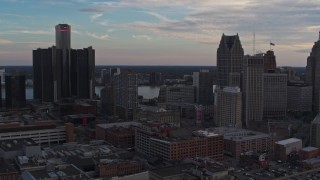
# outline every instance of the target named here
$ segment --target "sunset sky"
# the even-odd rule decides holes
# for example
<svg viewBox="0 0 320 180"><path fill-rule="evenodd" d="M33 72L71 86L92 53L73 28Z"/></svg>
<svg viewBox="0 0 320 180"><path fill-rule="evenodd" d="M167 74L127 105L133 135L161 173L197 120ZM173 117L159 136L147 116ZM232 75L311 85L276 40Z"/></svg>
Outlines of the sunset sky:
<svg viewBox="0 0 320 180"><path fill-rule="evenodd" d="M257 52L264 52L269 49L270 41L277 45L272 47L277 57L278 66L305 66L307 57L315 41L319 40L320 20L320 0L270 0L266 1L256 0L116 0L102 1L80 0L0 0L0 65L32 65L32 50L38 48L47 48L55 44L54 25L61 23L70 24L72 29L72 48L81 48L92 46L96 51L96 65L216 65L216 52L222 33L229 35L239 34L242 45L246 54L253 54L253 33L255 32L255 43Z"/></svg>

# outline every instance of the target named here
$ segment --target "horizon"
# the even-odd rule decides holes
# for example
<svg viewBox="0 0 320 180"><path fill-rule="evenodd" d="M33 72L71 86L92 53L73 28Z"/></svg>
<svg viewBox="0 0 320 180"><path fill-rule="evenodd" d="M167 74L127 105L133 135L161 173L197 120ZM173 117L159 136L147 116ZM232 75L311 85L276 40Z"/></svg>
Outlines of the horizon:
<svg viewBox="0 0 320 180"><path fill-rule="evenodd" d="M32 0L28 1L20 0L2 0L0 4L0 21L3 26L0 27L0 65L32 65L32 50L39 48L47 48L55 44L55 33L54 28L56 24L65 23L71 25L71 47L76 49L91 46L96 50L96 64L134 66L162 66L183 65L216 66L216 51L223 33L227 35L234 35L238 33L245 54L253 54L253 44L255 44L255 53L268 51L271 42L276 45L272 47L277 58L277 66L304 67L314 42L318 40L320 25L318 19L320 11L316 8L320 6L320 2L313 0L307 2L294 0L259 2L252 0L243 0L234 2L233 0L205 0L200 2L192 0L180 0L173 2L166 0L128 0L98 1L78 0L66 1L58 0L53 2L48 0L40 1Z"/></svg>

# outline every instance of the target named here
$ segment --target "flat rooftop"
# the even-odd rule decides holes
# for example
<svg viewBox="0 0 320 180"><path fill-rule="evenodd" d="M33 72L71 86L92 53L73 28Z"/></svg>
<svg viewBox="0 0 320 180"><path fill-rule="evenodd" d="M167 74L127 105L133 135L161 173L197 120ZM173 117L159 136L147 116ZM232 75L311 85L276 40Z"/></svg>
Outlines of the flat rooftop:
<svg viewBox="0 0 320 180"><path fill-rule="evenodd" d="M0 158L0 165L1 163L0 170L0 174L5 173L17 173L17 174L19 173L18 170L15 169L13 165L11 165L6 161L4 159Z"/></svg>
<svg viewBox="0 0 320 180"><path fill-rule="evenodd" d="M131 126L141 126L141 123L137 122L131 122L133 121L128 122L123 122L113 123L99 124L95 125L105 129L115 127L120 127L127 128Z"/></svg>
<svg viewBox="0 0 320 180"><path fill-rule="evenodd" d="M271 135L264 133L250 130L246 129L230 127L219 127L215 128L211 128L209 129L217 134L221 134L224 135L224 139L235 141L245 141L262 138L267 138L271 137Z"/></svg>
<svg viewBox="0 0 320 180"><path fill-rule="evenodd" d="M0 149L1 149L6 152L13 151L21 150L26 146L37 146L37 144L30 138L21 138L23 139L18 139L2 140L0 142Z"/></svg>
<svg viewBox="0 0 320 180"><path fill-rule="evenodd" d="M294 138L290 138L288 139L287 139L276 142L276 144L283 145L285 145L298 142L302 142L302 140L300 139Z"/></svg>
<svg viewBox="0 0 320 180"><path fill-rule="evenodd" d="M166 167L152 170L149 171L151 172L158 175L158 176L163 177L168 177L176 175L185 173L186 170L191 170L189 169L195 168L195 165L191 164L182 164L184 165L179 165Z"/></svg>
<svg viewBox="0 0 320 180"><path fill-rule="evenodd" d="M315 147L310 146L300 149L303 151L309 152L317 150L318 150L320 149Z"/></svg>

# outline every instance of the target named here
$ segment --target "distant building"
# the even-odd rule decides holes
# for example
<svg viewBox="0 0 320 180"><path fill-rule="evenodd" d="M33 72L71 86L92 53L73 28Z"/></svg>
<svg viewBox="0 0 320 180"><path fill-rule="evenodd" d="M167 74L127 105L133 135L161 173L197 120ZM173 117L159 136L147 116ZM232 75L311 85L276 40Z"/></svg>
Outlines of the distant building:
<svg viewBox="0 0 320 180"><path fill-rule="evenodd" d="M1 81L0 79L1 85L3 85L5 84L5 68L0 68L0 75Z"/></svg>
<svg viewBox="0 0 320 180"><path fill-rule="evenodd" d="M266 73L275 72L276 68L276 58L273 51L272 50L268 50L264 55L264 72Z"/></svg>
<svg viewBox="0 0 320 180"><path fill-rule="evenodd" d="M313 46L310 54L307 60L306 73L306 83L312 86L313 90L313 94L312 99L313 101L312 105L314 113L315 112L319 112L320 104L319 105L320 93L320 31L319 34L319 39L315 42Z"/></svg>
<svg viewBox="0 0 320 180"><path fill-rule="evenodd" d="M241 128L242 126L242 94L239 87L226 87L222 90L220 90L216 92L215 97L215 124L218 126L224 126Z"/></svg>
<svg viewBox="0 0 320 180"><path fill-rule="evenodd" d="M253 128L258 126L262 123L263 119L263 99L264 101L263 94L263 83L264 61L264 57L261 55L250 56L248 55L244 57L243 72L243 81L241 90L243 91L243 113L245 125L248 128Z"/></svg>
<svg viewBox="0 0 320 180"><path fill-rule="evenodd" d="M115 160L109 160L105 159L107 160L101 160L100 164L99 165L99 176L102 177L117 177L126 175L131 174L138 173L142 171L144 166L142 162L133 161Z"/></svg>
<svg viewBox="0 0 320 180"><path fill-rule="evenodd" d="M137 75L136 73L128 71L121 71L121 73L114 76L114 95L115 101L114 99L115 107L115 115L116 115L123 119L130 120L134 120L137 118L138 98L138 92Z"/></svg>
<svg viewBox="0 0 320 180"><path fill-rule="evenodd" d="M5 80L6 100L6 107L9 108L22 108L26 106L26 93L25 76L23 75L12 75L10 76L5 76Z"/></svg>
<svg viewBox="0 0 320 180"><path fill-rule="evenodd" d="M180 127L180 118L181 116L179 111L177 110L167 110L165 109L152 106L145 106L141 105L139 108L138 112L138 116L137 120L143 122L152 122L168 124L178 127Z"/></svg>
<svg viewBox="0 0 320 180"><path fill-rule="evenodd" d="M288 155L292 153L299 153L299 152L302 148L302 141L301 139L291 138L289 139L283 140L276 142L275 143L275 149L274 149L276 153L275 154L275 158L279 160L285 161L288 159Z"/></svg>
<svg viewBox="0 0 320 180"><path fill-rule="evenodd" d="M224 34L223 34L218 48L217 51L217 72L218 70L217 79L217 85L221 86L222 87L227 86L231 83L228 82L230 73L241 73L242 69L242 64L244 53L238 34L236 35L228 36Z"/></svg>
<svg viewBox="0 0 320 180"><path fill-rule="evenodd" d="M287 88L287 107L289 111L307 112L311 112L312 110L312 86L309 85L302 82L301 83L297 82L289 82Z"/></svg>
<svg viewBox="0 0 320 180"><path fill-rule="evenodd" d="M196 102L203 105L209 105L213 104L214 100L213 89L213 83L215 74L211 72L203 70L199 72L193 72L193 86L197 87L196 88Z"/></svg>
<svg viewBox="0 0 320 180"><path fill-rule="evenodd" d="M300 160L304 160L318 157L320 152L319 148L314 147L310 146L303 148L299 151L299 154Z"/></svg>
<svg viewBox="0 0 320 180"><path fill-rule="evenodd" d="M232 87L241 87L241 73L235 72L234 73L230 73L229 76L229 85L227 86Z"/></svg>
<svg viewBox="0 0 320 180"><path fill-rule="evenodd" d="M273 150L273 146L274 140L272 136L272 135L259 132L250 130L237 128L227 127L220 127L216 128L211 128L213 132L220 134L222 134L224 138L224 153L232 156L238 159L240 158L240 155L249 152L256 152L260 153L267 152Z"/></svg>
<svg viewBox="0 0 320 180"><path fill-rule="evenodd" d="M102 113L104 113L111 116L112 115L114 115L115 102L114 92L114 88L113 83L108 83L110 84L106 84L104 88L102 88L100 93L101 99L101 107Z"/></svg>
<svg viewBox="0 0 320 180"><path fill-rule="evenodd" d="M287 75L285 74L271 73L264 73L263 76L263 118L266 119L282 119L286 117L287 107Z"/></svg>
<svg viewBox="0 0 320 180"><path fill-rule="evenodd" d="M157 86L162 85L163 81L162 77L162 73L156 72L152 72L151 74L150 72L150 77L149 82L151 86Z"/></svg>
<svg viewBox="0 0 320 180"><path fill-rule="evenodd" d="M310 128L310 145L314 147L320 148L320 114L318 114L311 123Z"/></svg>
<svg viewBox="0 0 320 180"><path fill-rule="evenodd" d="M17 157L18 156L26 156L28 157L37 156L41 154L41 149L40 145L38 145L30 138L16 138L18 139L0 140L0 158L7 159L12 159Z"/></svg>
<svg viewBox="0 0 320 180"><path fill-rule="evenodd" d="M165 94L166 99L166 103L176 102L193 103L195 102L196 98L196 89L194 86L184 85L175 85L173 86L166 86L166 96ZM160 96L160 93L159 94Z"/></svg>

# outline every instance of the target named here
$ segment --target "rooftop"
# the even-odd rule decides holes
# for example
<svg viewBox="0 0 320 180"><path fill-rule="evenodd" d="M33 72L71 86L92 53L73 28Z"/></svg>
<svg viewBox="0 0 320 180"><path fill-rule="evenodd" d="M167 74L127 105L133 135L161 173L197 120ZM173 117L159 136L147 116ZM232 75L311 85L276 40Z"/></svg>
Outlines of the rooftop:
<svg viewBox="0 0 320 180"><path fill-rule="evenodd" d="M303 151L309 152L317 150L320 150L318 148L310 146L300 149Z"/></svg>
<svg viewBox="0 0 320 180"><path fill-rule="evenodd" d="M1 149L6 152L11 151L13 151L22 150L24 146L36 146L37 144L30 138L24 138L22 139L17 139L5 140L1 140L0 143L0 149Z"/></svg>
<svg viewBox="0 0 320 180"><path fill-rule="evenodd" d="M131 126L141 126L141 123L135 122L129 121L131 122L124 122L114 123L100 124L96 125L98 126L105 129L113 127L120 127L127 128Z"/></svg>
<svg viewBox="0 0 320 180"><path fill-rule="evenodd" d="M0 165L1 163L0 170L0 174L5 173L11 173L15 172L18 173L18 170L15 169L13 165L11 165L6 161L4 159L0 158Z"/></svg>
<svg viewBox="0 0 320 180"><path fill-rule="evenodd" d="M210 128L211 130L212 131L218 134L220 134L224 135L224 139L235 141L244 141L256 139L262 138L266 138L271 137L271 135L260 132L250 130L246 129L237 128L231 127L219 127L215 128Z"/></svg>
<svg viewBox="0 0 320 180"><path fill-rule="evenodd" d="M285 145L298 142L302 142L302 140L300 139L294 138L290 138L288 139L287 139L276 142L276 144L283 145Z"/></svg>
<svg viewBox="0 0 320 180"><path fill-rule="evenodd" d="M191 169L195 167L193 164L182 164L184 165L179 165L166 167L153 170L149 171L160 176L161 177L167 177L176 175L181 174L182 174L186 171L185 170Z"/></svg>

